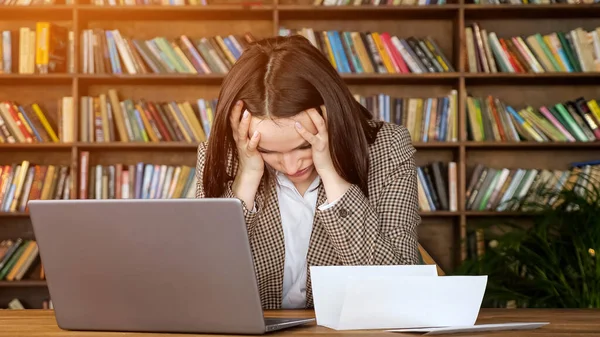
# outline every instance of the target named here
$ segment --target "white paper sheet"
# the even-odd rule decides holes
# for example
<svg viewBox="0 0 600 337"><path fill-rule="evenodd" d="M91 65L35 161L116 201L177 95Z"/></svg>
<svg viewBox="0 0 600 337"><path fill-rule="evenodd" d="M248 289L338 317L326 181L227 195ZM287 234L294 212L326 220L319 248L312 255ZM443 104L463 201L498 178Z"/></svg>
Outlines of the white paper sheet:
<svg viewBox="0 0 600 337"><path fill-rule="evenodd" d="M408 266L327 266L311 267L311 280L317 324L338 330L361 329L381 329L452 326L467 326L475 324L487 282L487 276L438 276L434 265L414 265Z"/></svg>
<svg viewBox="0 0 600 337"><path fill-rule="evenodd" d="M424 332L424 335L445 334L465 332L495 331L508 330L526 330L539 328L545 325L549 324L549 322L519 322L517 323L482 324L469 326L446 327L424 328L400 329L386 330L392 332L416 332L414 333Z"/></svg>
<svg viewBox="0 0 600 337"><path fill-rule="evenodd" d="M395 280L407 276L427 276L434 277L438 275L435 265L400 265L396 266L311 266L310 270L315 314L318 324L336 329L339 323L341 310L343 309L347 290L348 281L351 277L359 275L368 275Z"/></svg>

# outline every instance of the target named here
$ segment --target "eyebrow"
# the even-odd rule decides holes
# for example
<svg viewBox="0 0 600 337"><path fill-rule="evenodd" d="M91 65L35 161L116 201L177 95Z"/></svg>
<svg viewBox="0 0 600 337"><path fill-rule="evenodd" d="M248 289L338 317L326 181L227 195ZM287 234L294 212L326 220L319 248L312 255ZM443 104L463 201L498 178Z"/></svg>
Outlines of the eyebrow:
<svg viewBox="0 0 600 337"><path fill-rule="evenodd" d="M300 148L304 147L311 144L307 141L304 141L303 143L296 147L291 150L296 150ZM273 151L265 149L259 146L257 146L257 150L259 151L266 152L279 152L277 151Z"/></svg>

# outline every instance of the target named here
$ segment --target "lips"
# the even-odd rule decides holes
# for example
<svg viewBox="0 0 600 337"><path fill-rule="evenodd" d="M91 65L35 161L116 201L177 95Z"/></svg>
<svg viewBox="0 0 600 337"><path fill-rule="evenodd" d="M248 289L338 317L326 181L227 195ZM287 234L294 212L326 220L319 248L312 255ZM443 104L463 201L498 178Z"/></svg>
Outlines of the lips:
<svg viewBox="0 0 600 337"><path fill-rule="evenodd" d="M299 171L296 174L292 175L288 175L291 177L297 177L302 175L307 172L307 170L310 168L308 167L306 168L305 168Z"/></svg>

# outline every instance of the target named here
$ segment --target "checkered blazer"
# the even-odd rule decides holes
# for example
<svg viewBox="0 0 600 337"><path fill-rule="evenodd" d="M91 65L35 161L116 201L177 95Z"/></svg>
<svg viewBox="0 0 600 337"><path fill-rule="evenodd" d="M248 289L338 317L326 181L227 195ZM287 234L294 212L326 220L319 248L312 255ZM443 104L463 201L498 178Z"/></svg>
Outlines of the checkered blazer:
<svg viewBox="0 0 600 337"><path fill-rule="evenodd" d="M380 130L375 142L370 145L369 198L354 184L337 202L334 206L325 210L316 210L307 258L308 265L369 265L418 264L418 254L417 227L421 220L418 214L418 201L417 178L414 157L415 149L412 145L408 130L402 126L385 123ZM284 239L277 199L276 189L272 185L267 196L260 189L255 198L257 213L251 212L244 206L244 213L252 252L262 305L264 309L276 309L281 308L284 261ZM197 199L204 197L201 177L204 166L206 144L202 143L198 148L197 167L198 180L196 194ZM313 306L309 268L307 282L307 309ZM322 183L319 187L317 205L326 202L326 195ZM230 180L223 197L234 198ZM230 174L237 169L237 165L230 155Z"/></svg>

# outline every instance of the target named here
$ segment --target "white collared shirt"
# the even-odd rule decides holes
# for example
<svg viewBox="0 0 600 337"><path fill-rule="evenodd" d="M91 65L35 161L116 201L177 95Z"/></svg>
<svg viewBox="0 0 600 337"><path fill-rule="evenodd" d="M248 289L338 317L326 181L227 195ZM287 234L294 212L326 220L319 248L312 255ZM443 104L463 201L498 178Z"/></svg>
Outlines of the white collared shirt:
<svg viewBox="0 0 600 337"><path fill-rule="evenodd" d="M313 224L320 180L318 175L302 197L292 182L284 174L276 173L277 181L276 188L278 197L285 247L285 256L282 301L282 309L304 308L306 303L307 255ZM318 209L323 210L334 205L334 203L320 205Z"/></svg>

